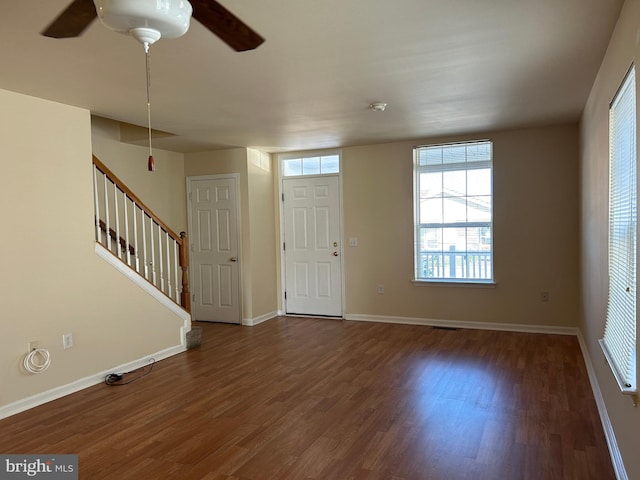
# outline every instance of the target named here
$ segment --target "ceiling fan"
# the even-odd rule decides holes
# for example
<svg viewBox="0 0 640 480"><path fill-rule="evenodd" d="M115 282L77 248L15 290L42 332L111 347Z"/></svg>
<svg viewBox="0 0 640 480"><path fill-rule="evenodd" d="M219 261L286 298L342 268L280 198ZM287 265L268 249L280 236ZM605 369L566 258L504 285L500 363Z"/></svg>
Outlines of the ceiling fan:
<svg viewBox="0 0 640 480"><path fill-rule="evenodd" d="M149 138L149 147L148 168L150 172L155 170L152 146L149 52L149 46L161 38L177 38L186 33L192 16L237 52L255 49L264 42L263 38L215 0L73 0L61 14L40 33L44 36L55 38L70 38L80 36L89 25L98 17L105 26L117 32L131 35L143 45L146 57L147 99L147 115Z"/></svg>
<svg viewBox="0 0 640 480"><path fill-rule="evenodd" d="M57 18L40 33L44 36L55 38L68 38L80 36L97 16L108 28L124 33L129 33L143 43L151 44L161 37L168 38L178 37L187 32L191 15L233 49L240 52L254 49L264 42L264 38L254 31L228 10L215 0L73 0Z"/></svg>

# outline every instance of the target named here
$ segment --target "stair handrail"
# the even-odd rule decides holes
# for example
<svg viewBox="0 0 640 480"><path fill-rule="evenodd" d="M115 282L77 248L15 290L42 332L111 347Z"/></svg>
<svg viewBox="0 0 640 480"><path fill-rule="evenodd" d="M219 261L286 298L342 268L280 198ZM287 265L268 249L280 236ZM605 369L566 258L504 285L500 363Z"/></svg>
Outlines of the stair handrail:
<svg viewBox="0 0 640 480"><path fill-rule="evenodd" d="M92 161L95 168L103 174L150 218L165 232L175 241L178 246L179 252L178 256L179 260L179 265L182 271L181 279L182 287L180 294L180 305L188 312L190 312L190 298L188 274L189 259L187 234L183 231L178 234L175 232L163 221L121 180L105 165L94 155L92 155ZM103 225L100 225L101 230Z"/></svg>

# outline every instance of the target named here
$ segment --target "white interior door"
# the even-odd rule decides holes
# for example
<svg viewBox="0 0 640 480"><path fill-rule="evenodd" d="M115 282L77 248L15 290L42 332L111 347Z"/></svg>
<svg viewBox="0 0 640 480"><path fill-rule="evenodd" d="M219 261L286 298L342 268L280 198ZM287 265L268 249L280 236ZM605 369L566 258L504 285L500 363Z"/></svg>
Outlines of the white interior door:
<svg viewBox="0 0 640 480"><path fill-rule="evenodd" d="M190 245L190 259L192 302L192 316L194 320L233 323L241 323L238 240L238 201L236 176L206 176L204 177L189 177L188 182Z"/></svg>
<svg viewBox="0 0 640 480"><path fill-rule="evenodd" d="M330 316L342 316L342 291L341 242L339 176L321 176L315 177L288 179L283 180L284 255L285 269L285 300L287 313Z"/></svg>

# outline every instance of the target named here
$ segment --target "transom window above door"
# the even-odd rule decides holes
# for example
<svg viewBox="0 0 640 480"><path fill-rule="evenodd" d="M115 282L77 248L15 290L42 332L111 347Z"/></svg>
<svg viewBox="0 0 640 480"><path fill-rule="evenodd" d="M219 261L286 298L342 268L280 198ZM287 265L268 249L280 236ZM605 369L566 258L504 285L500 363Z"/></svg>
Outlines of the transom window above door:
<svg viewBox="0 0 640 480"><path fill-rule="evenodd" d="M298 154L290 157L287 156L281 157L282 173L283 177L332 174L340 173L340 153L334 152L321 154L315 153L311 153L302 155Z"/></svg>

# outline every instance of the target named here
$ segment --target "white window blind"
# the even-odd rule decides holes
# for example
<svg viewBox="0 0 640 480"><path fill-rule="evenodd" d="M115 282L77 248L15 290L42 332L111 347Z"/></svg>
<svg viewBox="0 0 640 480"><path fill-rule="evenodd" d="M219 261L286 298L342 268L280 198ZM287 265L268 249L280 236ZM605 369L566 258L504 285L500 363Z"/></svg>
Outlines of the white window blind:
<svg viewBox="0 0 640 480"><path fill-rule="evenodd" d="M636 370L636 266L637 222L637 176L636 129L635 69L632 67L610 107L609 130L609 248L608 254L609 266L609 291L606 322L604 336L600 343L621 389L625 393L637 393Z"/></svg>

